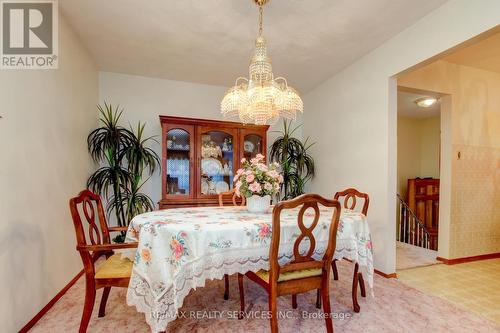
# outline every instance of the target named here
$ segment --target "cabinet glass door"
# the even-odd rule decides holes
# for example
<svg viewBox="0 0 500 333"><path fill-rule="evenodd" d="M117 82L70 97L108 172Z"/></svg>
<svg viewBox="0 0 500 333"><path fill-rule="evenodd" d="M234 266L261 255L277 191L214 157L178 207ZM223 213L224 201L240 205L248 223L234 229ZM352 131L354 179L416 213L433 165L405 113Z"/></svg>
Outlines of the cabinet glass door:
<svg viewBox="0 0 500 333"><path fill-rule="evenodd" d="M221 192L228 191L233 188L233 180L235 165L235 160L237 148L235 140L236 136L234 131L224 131L216 129L205 129L201 129L200 138L200 161L199 165L200 171L200 193L202 196L209 195L215 195Z"/></svg>
<svg viewBox="0 0 500 333"><path fill-rule="evenodd" d="M264 144L262 136L261 136L257 134L248 134L243 136L243 157L249 160L254 157L258 154L263 154L264 150Z"/></svg>
<svg viewBox="0 0 500 333"><path fill-rule="evenodd" d="M266 156L266 129L262 130L260 129L248 128L244 128L239 130L240 150L240 159L243 158L249 160L259 154Z"/></svg>
<svg viewBox="0 0 500 333"><path fill-rule="evenodd" d="M166 187L165 189L166 195L190 195L191 189L190 185L192 176L190 166L192 145L191 140L191 134L186 129L178 128L173 128L166 131L166 167Z"/></svg>

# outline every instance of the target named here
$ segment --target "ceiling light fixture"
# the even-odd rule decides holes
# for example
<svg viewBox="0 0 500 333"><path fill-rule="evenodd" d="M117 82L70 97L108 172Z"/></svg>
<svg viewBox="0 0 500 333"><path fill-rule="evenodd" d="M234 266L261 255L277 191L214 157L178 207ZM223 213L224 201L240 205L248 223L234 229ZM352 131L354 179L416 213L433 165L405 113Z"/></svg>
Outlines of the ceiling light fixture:
<svg viewBox="0 0 500 333"><path fill-rule="evenodd" d="M249 66L249 78L240 77L236 79L235 85L227 91L221 102L221 112L225 118L239 118L242 123L252 123L258 125L273 124L281 117L295 120L298 112L303 112L303 102L298 92L287 84L287 80L282 77L275 78L272 69L271 60L267 54L266 39L262 36L263 26L263 6L270 0L252 0L259 6L259 33L255 43L255 51Z"/></svg>
<svg viewBox="0 0 500 333"><path fill-rule="evenodd" d="M433 106L438 100L437 98L431 97L422 97L424 98L419 98L414 101L419 107L427 108Z"/></svg>

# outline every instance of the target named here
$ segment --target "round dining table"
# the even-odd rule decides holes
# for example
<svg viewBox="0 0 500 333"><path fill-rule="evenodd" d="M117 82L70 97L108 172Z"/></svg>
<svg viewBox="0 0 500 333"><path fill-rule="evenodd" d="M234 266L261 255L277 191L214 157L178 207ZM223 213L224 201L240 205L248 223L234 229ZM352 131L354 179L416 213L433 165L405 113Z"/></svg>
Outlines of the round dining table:
<svg viewBox="0 0 500 333"><path fill-rule="evenodd" d="M272 232L272 213L258 214L248 212L245 207L227 206L229 207L205 207L169 209L145 213L135 216L129 226L126 237L126 242L138 242L138 248L121 254L133 260L133 269L127 293L127 304L136 307L138 311L144 313L152 332L166 331L167 324L176 319L177 314L190 290L204 286L207 279L222 279L225 274L244 273L269 268L269 250ZM371 236L366 217L361 213L342 208L337 234L335 259L346 258L358 264L371 289L373 286L373 256ZM280 231L279 262L285 264L293 259L293 245L300 233L297 222L298 208L282 211L280 222ZM319 221L313 232L316 243L314 257L321 258L327 246L329 229L334 209L323 207L320 211ZM310 248L306 237L299 245L304 252ZM306 224L308 218L312 221L314 212L305 212Z"/></svg>

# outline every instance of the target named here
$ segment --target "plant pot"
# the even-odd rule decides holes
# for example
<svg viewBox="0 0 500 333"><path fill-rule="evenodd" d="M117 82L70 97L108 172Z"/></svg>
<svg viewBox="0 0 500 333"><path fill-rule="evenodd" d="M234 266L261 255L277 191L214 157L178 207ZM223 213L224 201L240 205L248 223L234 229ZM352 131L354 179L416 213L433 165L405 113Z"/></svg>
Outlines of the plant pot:
<svg viewBox="0 0 500 333"><path fill-rule="evenodd" d="M248 211L252 213L258 213L262 214L268 212L270 206L271 196L267 195L263 197L255 195L252 196L246 199L246 206Z"/></svg>

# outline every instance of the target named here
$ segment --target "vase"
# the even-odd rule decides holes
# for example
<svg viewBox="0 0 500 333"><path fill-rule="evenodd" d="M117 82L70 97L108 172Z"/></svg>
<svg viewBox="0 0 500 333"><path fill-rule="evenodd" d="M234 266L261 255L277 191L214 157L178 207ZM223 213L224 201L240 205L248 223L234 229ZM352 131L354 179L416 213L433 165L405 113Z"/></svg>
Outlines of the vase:
<svg viewBox="0 0 500 333"><path fill-rule="evenodd" d="M254 195L246 199L246 206L248 211L252 213L258 213L262 214L268 212L270 206L271 196L267 195L263 197L256 195Z"/></svg>

